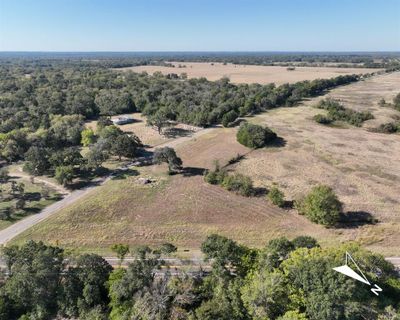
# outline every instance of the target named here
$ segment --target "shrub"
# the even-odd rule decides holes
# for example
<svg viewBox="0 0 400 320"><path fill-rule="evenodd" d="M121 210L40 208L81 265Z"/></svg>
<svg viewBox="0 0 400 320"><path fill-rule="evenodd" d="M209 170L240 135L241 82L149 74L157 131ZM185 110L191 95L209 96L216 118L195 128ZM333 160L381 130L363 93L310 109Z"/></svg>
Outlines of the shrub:
<svg viewBox="0 0 400 320"><path fill-rule="evenodd" d="M380 133L385 133L389 134L393 133L400 132L400 122L392 122L390 123L385 123L373 130Z"/></svg>
<svg viewBox="0 0 400 320"><path fill-rule="evenodd" d="M231 165L239 162L245 158L245 156L238 153L237 155L231 158L228 162L229 165Z"/></svg>
<svg viewBox="0 0 400 320"><path fill-rule="evenodd" d="M59 183L65 186L72 182L74 177L74 170L72 166L60 166L56 168L55 173L55 178L57 181Z"/></svg>
<svg viewBox="0 0 400 320"><path fill-rule="evenodd" d="M177 251L177 247L174 245L170 243L163 243L160 247L159 249L161 253L165 254L169 254L173 253Z"/></svg>
<svg viewBox="0 0 400 320"><path fill-rule="evenodd" d="M296 249L299 248L306 248L310 249L315 247L319 247L319 245L316 239L310 236L298 236L292 240L292 242Z"/></svg>
<svg viewBox="0 0 400 320"><path fill-rule="evenodd" d="M10 178L8 169L6 168L0 168L0 183L6 183L9 179Z"/></svg>
<svg viewBox="0 0 400 320"><path fill-rule="evenodd" d="M283 192L280 190L275 186L273 186L270 190L268 194L268 197L271 202L275 205L280 206L278 207L283 207L285 203L284 196Z"/></svg>
<svg viewBox="0 0 400 320"><path fill-rule="evenodd" d="M369 120L374 118L372 114L369 111L359 112L346 108L337 101L333 99L325 99L321 100L317 106L317 108L324 109L328 111L328 115L334 122L335 120L344 121L355 126L361 126L364 121Z"/></svg>
<svg viewBox="0 0 400 320"><path fill-rule="evenodd" d="M244 175L237 173L236 173L232 175L226 175L223 180L221 184L224 188L230 191L233 191L239 194L244 196L248 196L252 195L253 191L253 187L252 180L248 177Z"/></svg>
<svg viewBox="0 0 400 320"><path fill-rule="evenodd" d="M26 204L26 201L22 198L20 199L18 199L15 204L15 209L20 210L24 209Z"/></svg>
<svg viewBox="0 0 400 320"><path fill-rule="evenodd" d="M14 208L8 207L1 209L0 212L0 220L8 220L10 219L13 212L12 213L13 209Z"/></svg>
<svg viewBox="0 0 400 320"><path fill-rule="evenodd" d="M88 129L84 129L81 133L81 144L85 147L86 147L94 143L96 139L96 137L93 130L89 128Z"/></svg>
<svg viewBox="0 0 400 320"><path fill-rule="evenodd" d="M378 103L379 106L381 107L385 107L386 106L386 102L384 98L381 98Z"/></svg>
<svg viewBox="0 0 400 320"><path fill-rule="evenodd" d="M231 124L238 118L238 113L233 110L232 110L227 113L224 114L222 118L222 124L224 127L228 127Z"/></svg>
<svg viewBox="0 0 400 320"><path fill-rule="evenodd" d="M211 171L207 172L205 176L205 180L206 182L214 185L221 184L224 179L226 175L226 172L223 170L219 170L221 171Z"/></svg>
<svg viewBox="0 0 400 320"><path fill-rule="evenodd" d="M274 141L277 137L276 133L268 128L257 125L247 123L243 123L240 127L237 133L237 141L242 144L250 148L260 148Z"/></svg>
<svg viewBox="0 0 400 320"><path fill-rule="evenodd" d="M333 119L328 116L327 116L320 114L318 114L313 117L314 121L318 122L316 123L325 124L329 124L333 122Z"/></svg>
<svg viewBox="0 0 400 320"><path fill-rule="evenodd" d="M224 179L226 175L226 171L221 169L217 160L215 163L215 169L212 171L208 171L205 176L204 178L206 182L214 185L221 184Z"/></svg>
<svg viewBox="0 0 400 320"><path fill-rule="evenodd" d="M111 250L116 253L117 256L120 261L120 266L122 263L122 262L127 254L129 253L129 245L120 243L116 244L115 244L110 247Z"/></svg>
<svg viewBox="0 0 400 320"><path fill-rule="evenodd" d="M400 111L400 93L396 95L393 100L393 104L395 109Z"/></svg>
<svg viewBox="0 0 400 320"><path fill-rule="evenodd" d="M327 226L332 226L336 224L339 220L342 207L341 203L332 189L328 186L320 185L313 188L309 194L301 201L296 206L300 213L305 215L313 222Z"/></svg>

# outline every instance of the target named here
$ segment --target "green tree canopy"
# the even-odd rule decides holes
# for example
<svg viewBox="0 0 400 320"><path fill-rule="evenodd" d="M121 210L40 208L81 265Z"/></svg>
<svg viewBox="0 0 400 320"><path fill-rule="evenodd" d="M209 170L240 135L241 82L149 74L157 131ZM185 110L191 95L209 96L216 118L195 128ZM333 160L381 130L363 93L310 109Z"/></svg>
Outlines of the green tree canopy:
<svg viewBox="0 0 400 320"><path fill-rule="evenodd" d="M274 141L277 137L276 133L274 133L271 129L257 125L252 124L248 123L243 123L240 127L237 133L237 141L247 147L252 148L260 148L265 146L269 144Z"/></svg>
<svg viewBox="0 0 400 320"><path fill-rule="evenodd" d="M300 213L306 215L311 221L327 226L333 226L339 221L342 208L342 204L341 203L332 189L328 186L320 185L313 188L309 194L298 204L298 209Z"/></svg>
<svg viewBox="0 0 400 320"><path fill-rule="evenodd" d="M169 173L173 173L178 171L182 169L182 160L177 156L175 150L172 148L168 147L165 147L161 148L156 148L154 152L153 159L154 164L168 163Z"/></svg>

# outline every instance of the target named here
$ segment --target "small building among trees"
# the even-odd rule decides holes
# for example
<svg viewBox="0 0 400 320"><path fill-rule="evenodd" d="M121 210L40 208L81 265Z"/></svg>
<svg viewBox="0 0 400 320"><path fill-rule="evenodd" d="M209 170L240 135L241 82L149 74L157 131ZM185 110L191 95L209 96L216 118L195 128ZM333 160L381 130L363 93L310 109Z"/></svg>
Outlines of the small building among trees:
<svg viewBox="0 0 400 320"><path fill-rule="evenodd" d="M121 125L131 123L135 122L134 121L134 119L130 117L124 116L120 116L122 117L119 117L111 119L111 121L112 121L114 125Z"/></svg>

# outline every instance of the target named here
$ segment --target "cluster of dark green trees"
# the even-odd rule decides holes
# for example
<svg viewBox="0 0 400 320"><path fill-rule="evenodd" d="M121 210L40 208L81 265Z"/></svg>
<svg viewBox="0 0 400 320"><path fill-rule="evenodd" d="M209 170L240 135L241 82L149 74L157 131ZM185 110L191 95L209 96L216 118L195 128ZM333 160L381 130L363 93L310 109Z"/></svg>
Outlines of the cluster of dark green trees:
<svg viewBox="0 0 400 320"><path fill-rule="evenodd" d="M320 101L316 106L317 108L327 110L329 114L326 116L319 114L314 117L315 121L322 124L329 124L335 121L343 121L355 126L359 127L367 120L373 119L375 117L368 111L364 111L360 112L346 108L338 101L333 99L328 98Z"/></svg>
<svg viewBox="0 0 400 320"><path fill-rule="evenodd" d="M227 126L234 122L238 117L285 105L294 105L303 98L318 95L333 87L359 80L359 75L341 76L327 80L305 81L290 85L238 85L231 84L228 79L212 82L202 79L181 80L169 78L160 74L152 76L130 72L121 73L108 69L109 64L95 63L89 64L83 61L54 59L24 60L0 60L0 161L6 162L25 161L25 169L35 175L47 174L54 175L61 184L69 184L77 177L93 174L110 155L131 158L136 156L141 144L136 136L126 134L112 126L108 118L112 115L130 112L139 111L148 116L149 122L161 129L173 120L201 126L207 126L223 122ZM86 119L99 119L100 128L96 133L84 127ZM81 145L90 147L89 152L82 158Z"/></svg>
<svg viewBox="0 0 400 320"><path fill-rule="evenodd" d="M0 59L3 64L16 64L35 68L38 64L43 67L50 66L55 63L71 66L72 65L90 67L94 65L111 68L129 67L143 65L163 65L172 66L166 61L193 62L208 62L212 63L216 62L251 65L291 65L294 63L301 66L330 66L324 63L334 63L340 67L383 68L388 71L400 69L399 54L395 52L391 53L379 53L375 52L367 53L310 53L304 52L292 53L256 52L252 53L248 52L205 52L200 53L194 52L144 52L84 53L75 53L61 52L57 53L43 52L32 53L30 52L1 52Z"/></svg>
<svg viewBox="0 0 400 320"><path fill-rule="evenodd" d="M243 145L254 149L263 147L268 145L274 142L277 138L277 134L267 127L265 127L245 122L240 127L237 133L236 138L237 136L237 141Z"/></svg>
<svg viewBox="0 0 400 320"><path fill-rule="evenodd" d="M0 140L2 157L10 161L22 159L29 146L42 143L46 139L46 145L57 146L64 145L69 146L79 144L83 121L103 115L108 116L125 112L140 111L151 117L161 116L164 120L175 120L196 125L204 126L220 123L224 115L232 111L241 116L282 105L292 105L305 97L318 95L333 87L358 80L358 76L340 76L333 79L308 81L276 87L272 85L236 85L229 83L228 79L212 82L202 79L193 79L185 81L169 79L161 75L151 76L129 72L121 73L97 66L92 67L75 65L67 66L49 62L48 66L43 67L39 62L36 68L4 64L0 66Z"/></svg>
<svg viewBox="0 0 400 320"><path fill-rule="evenodd" d="M153 162L156 164L166 163L168 166L168 173L171 174L177 173L181 171L182 169L182 163L183 165L181 158L178 157L174 149L169 147L163 147L161 148L157 148L154 152L153 158Z"/></svg>
<svg viewBox="0 0 400 320"><path fill-rule="evenodd" d="M174 276L165 267L166 263L150 250L139 250L135 260L126 267L113 269L100 255L88 254L71 257L61 248L30 241L20 247L12 246L3 248L3 257L7 266L0 283L0 319L41 320L58 318L78 318L82 320L104 319L173 320L253 320L269 319L290 320L313 320L328 319L332 320L363 319L395 320L399 315L400 281L392 265L381 256L364 250L357 245L351 244L322 249L315 239L303 235L290 241L285 238L274 239L261 249L251 249L219 235L210 235L201 246L202 252L212 267L210 272L180 273ZM383 290L378 297L373 294L368 286L335 272L332 268L343 264L346 251L351 254L371 282L379 285ZM126 255L128 247L119 245L113 249Z"/></svg>
<svg viewBox="0 0 400 320"><path fill-rule="evenodd" d="M107 119L100 121L96 133L90 129L84 129L83 122L81 116L75 115L59 116L52 117L50 129L39 129L32 134L27 129L15 130L3 135L3 157L9 161L25 159L24 169L33 175L41 175L46 174L53 175L60 184L67 185L71 183L74 177L86 175L90 172L97 169L111 156L117 156L121 161L121 157L134 158L142 146L141 140L133 134L127 134L114 125ZM90 147L84 158L81 153L81 145ZM19 139L16 145L14 139Z"/></svg>

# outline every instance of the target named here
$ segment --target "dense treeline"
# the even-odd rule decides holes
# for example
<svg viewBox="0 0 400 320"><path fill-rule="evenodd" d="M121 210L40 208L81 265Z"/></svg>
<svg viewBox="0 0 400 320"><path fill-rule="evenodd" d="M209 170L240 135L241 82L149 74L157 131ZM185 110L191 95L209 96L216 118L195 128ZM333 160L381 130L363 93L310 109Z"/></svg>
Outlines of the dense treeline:
<svg viewBox="0 0 400 320"><path fill-rule="evenodd" d="M233 109L242 115L282 105L292 105L305 97L316 96L331 88L359 80L357 75L340 76L332 79L324 80L305 81L290 85L288 84L276 87L272 84L265 86L254 84L233 85L228 79L212 82L202 79L193 79L186 81L170 80L159 74L153 77L142 74L128 73L122 74L104 69L92 68L87 69L39 68L29 73L18 68L0 68L1 121L0 132L6 132L24 127L36 130L41 126L48 126L52 115L66 115L77 114L89 119L101 115L109 115L138 110L151 115L163 109L169 119L200 125L209 125L221 122L223 115Z"/></svg>
<svg viewBox="0 0 400 320"><path fill-rule="evenodd" d="M108 53L94 52L90 53L68 52L44 52L40 53L24 52L5 52L0 54L0 58L5 62L9 64L14 64L16 60L20 63L33 62L43 64L46 60L55 63L63 62L69 65L71 64L92 66L94 65L106 67L127 67L139 65L156 64L164 64L168 61L193 62L217 62L239 64L262 65L275 65L322 66L330 66L330 63L335 63L335 66L344 67L363 67L393 69L399 69L400 65L400 55L395 52L385 52L342 53L316 52L312 53L302 52L112 52Z"/></svg>
<svg viewBox="0 0 400 320"><path fill-rule="evenodd" d="M397 319L399 312L400 281L392 265L381 256L364 250L354 244L343 245L335 248L321 248L315 239L303 235L290 241L284 237L271 240L263 249L252 249L221 236L211 235L201 245L202 252L213 268L208 272L182 273L172 276L161 257L159 250L153 250L145 246L132 250L136 259L125 268L113 268L99 255L87 254L71 257L63 249L31 241L20 247L12 246L3 249L3 256L7 265L6 272L0 284L0 319L41 320L59 318L99 319L176 320L226 320L276 319L283 320L318 320L323 319L338 320L377 319L382 320ZM335 272L332 268L343 264L345 252L350 252L369 280L383 288L378 297L373 294L368 286ZM122 260L130 248L121 244L113 247ZM174 252L177 248L170 244L165 252Z"/></svg>
<svg viewBox="0 0 400 320"><path fill-rule="evenodd" d="M217 54L219 53L201 55L193 53L192 55L176 55L170 58L170 60L182 62L217 62L238 64L251 65L260 65L269 66L273 65L290 66L332 66L333 62L335 67L342 67L379 68L383 68L387 70L399 70L400 64L399 55L395 53L383 53L345 54L341 53L337 54L333 53L233 53Z"/></svg>
<svg viewBox="0 0 400 320"><path fill-rule="evenodd" d="M359 80L359 75L341 76L327 80L305 81L290 85L288 84L277 87L273 85L236 85L229 83L228 79L212 82L205 79L173 80L159 74L154 76L129 72L120 73L103 68L71 65L66 67L44 61L43 64L49 63L51 66L38 66L32 69L16 65L0 67L0 147L1 157L8 161L15 161L39 154L37 148L50 148L52 151L79 146L85 120L127 112L140 111L151 119L155 119L159 122L173 120L201 126L207 126L220 123L225 115L233 110L237 117L284 105L293 105L305 97L316 96L333 87ZM32 146L37 150L27 153Z"/></svg>

